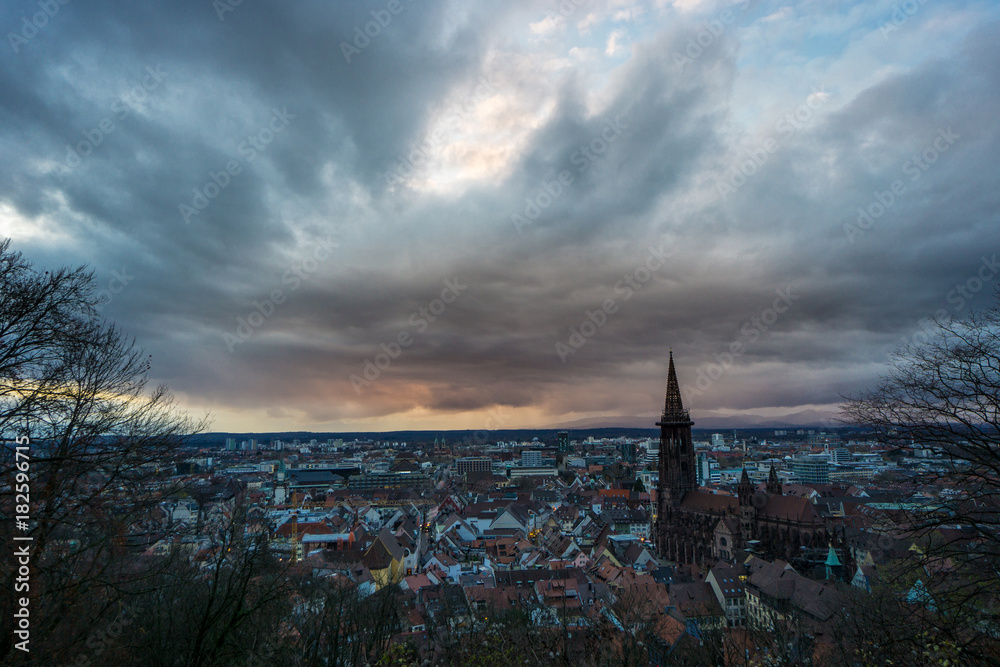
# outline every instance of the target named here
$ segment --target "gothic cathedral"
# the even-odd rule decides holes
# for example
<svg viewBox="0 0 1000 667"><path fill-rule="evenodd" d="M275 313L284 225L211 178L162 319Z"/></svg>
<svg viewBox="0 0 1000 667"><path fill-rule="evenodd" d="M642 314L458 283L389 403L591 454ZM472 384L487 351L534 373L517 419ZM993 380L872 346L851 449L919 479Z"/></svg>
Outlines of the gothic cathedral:
<svg viewBox="0 0 1000 667"><path fill-rule="evenodd" d="M661 420L657 424L661 429L658 467L656 545L660 558L679 563L708 564L717 560L732 560L739 549L752 549L756 552L787 560L797 556L801 547L824 548L834 539L838 532L807 498L783 495L782 486L772 466L767 484L760 488L753 486L744 468L736 496L712 493L700 490L697 483L695 456L691 428L694 423L684 408L671 350L669 361L665 404Z"/></svg>

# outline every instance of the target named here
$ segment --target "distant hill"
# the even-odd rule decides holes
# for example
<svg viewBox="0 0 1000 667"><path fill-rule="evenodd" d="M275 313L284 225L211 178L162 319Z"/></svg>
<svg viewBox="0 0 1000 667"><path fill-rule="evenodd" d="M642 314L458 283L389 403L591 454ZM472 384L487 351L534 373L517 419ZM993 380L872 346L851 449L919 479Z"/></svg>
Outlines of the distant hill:
<svg viewBox="0 0 1000 667"><path fill-rule="evenodd" d="M730 430L736 428L832 428L838 426L828 421L836 417L837 412L817 410L802 410L778 416L767 416L751 414L732 415L715 411L692 412L696 430ZM629 428L654 429L659 416L612 416L585 419L548 426L547 428L564 429Z"/></svg>

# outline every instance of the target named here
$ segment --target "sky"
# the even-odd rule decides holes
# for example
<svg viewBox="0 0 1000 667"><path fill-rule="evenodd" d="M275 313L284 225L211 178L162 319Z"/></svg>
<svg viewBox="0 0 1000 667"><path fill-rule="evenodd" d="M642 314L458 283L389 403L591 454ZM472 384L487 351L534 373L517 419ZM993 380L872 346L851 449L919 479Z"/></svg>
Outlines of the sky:
<svg viewBox="0 0 1000 667"><path fill-rule="evenodd" d="M480 429L551 426L610 416L656 417L661 410L670 349L691 416L830 414L845 396L874 384L899 344L926 338L930 316L961 317L992 304L1000 251L1000 6L984 1L561 0L486 2L471 0L104 2L97 0L7 0L0 7L0 233L40 268L91 266L106 314L152 355L152 380L169 384L180 406L197 417L209 412L218 431Z"/></svg>

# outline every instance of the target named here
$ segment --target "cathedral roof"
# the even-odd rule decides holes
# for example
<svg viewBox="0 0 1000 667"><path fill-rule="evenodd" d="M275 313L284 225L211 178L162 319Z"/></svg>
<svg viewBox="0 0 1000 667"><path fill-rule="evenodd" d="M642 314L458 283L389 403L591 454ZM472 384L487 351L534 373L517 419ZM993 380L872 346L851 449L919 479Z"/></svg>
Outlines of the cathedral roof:
<svg viewBox="0 0 1000 667"><path fill-rule="evenodd" d="M821 520L815 506L808 499L799 497L779 495L769 495L766 503L759 511L759 516L778 519L786 519L801 522L817 522Z"/></svg>
<svg viewBox="0 0 1000 667"><path fill-rule="evenodd" d="M682 510L686 510L698 512L720 514L730 511L736 512L739 507L739 500L734 496L715 494L699 491L689 491L684 495L680 506Z"/></svg>

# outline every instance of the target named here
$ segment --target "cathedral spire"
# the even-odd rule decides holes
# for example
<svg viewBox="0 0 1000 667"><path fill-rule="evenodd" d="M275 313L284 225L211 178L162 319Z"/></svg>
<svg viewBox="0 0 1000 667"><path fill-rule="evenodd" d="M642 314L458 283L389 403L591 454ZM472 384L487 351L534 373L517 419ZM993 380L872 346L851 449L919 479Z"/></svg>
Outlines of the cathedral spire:
<svg viewBox="0 0 1000 667"><path fill-rule="evenodd" d="M754 488L749 478L745 465L737 488L739 500L741 505L747 504L751 502Z"/></svg>
<svg viewBox="0 0 1000 667"><path fill-rule="evenodd" d="M656 424L660 429L660 441L658 459L659 479L657 489L658 512L657 517L657 548L660 558L686 563L695 561L694 544L679 537L676 521L680 514L680 504L687 493L698 488L695 458L691 429L693 423L683 405L671 349L669 361L666 395L662 419Z"/></svg>
<svg viewBox="0 0 1000 667"><path fill-rule="evenodd" d="M669 357L668 375L666 391L665 405L663 415L663 422L686 422L690 421L688 412L684 409L671 349Z"/></svg>
<svg viewBox="0 0 1000 667"><path fill-rule="evenodd" d="M773 462L770 468L769 476L766 485L767 493L774 495L782 495L782 485L777 475Z"/></svg>

